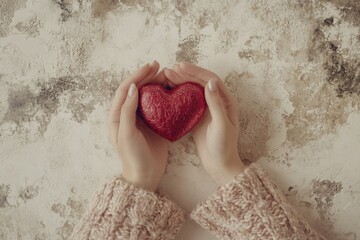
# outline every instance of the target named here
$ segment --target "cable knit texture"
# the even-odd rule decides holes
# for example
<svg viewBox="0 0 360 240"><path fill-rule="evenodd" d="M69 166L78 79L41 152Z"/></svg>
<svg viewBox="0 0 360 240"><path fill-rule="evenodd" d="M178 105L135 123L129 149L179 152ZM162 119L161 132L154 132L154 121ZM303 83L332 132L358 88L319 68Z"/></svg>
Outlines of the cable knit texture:
<svg viewBox="0 0 360 240"><path fill-rule="evenodd" d="M290 205L284 196L259 165L253 164L247 167L243 173L239 175L231 182L226 185L219 188L206 202L199 204L195 210L191 212L191 217L202 226L209 230L221 239L228 240L254 239L299 240L311 239L312 240L324 240L325 238L312 229L303 217L300 216Z"/></svg>
<svg viewBox="0 0 360 240"><path fill-rule="evenodd" d="M79 240L118 240L122 239L131 240L168 240L173 239L180 229L184 220L184 212L174 203L161 194L156 194L137 187L129 183L121 177L116 177L106 182L96 194L91 203L88 210L76 227L70 239Z"/></svg>

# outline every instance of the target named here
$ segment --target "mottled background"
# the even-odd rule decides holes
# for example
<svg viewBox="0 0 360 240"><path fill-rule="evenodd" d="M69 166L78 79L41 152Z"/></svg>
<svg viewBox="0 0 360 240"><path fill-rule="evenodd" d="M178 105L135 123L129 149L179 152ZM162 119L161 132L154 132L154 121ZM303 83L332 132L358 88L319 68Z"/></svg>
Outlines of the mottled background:
<svg viewBox="0 0 360 240"><path fill-rule="evenodd" d="M293 204L312 224L331 239L360 240L360 110L360 2L356 0L287 1L277 0L180 1L102 0L0 0L0 239L61 239L67 239L78 219L82 216L92 194L105 178L120 172L121 166L106 133L105 120L113 93L121 80L140 65L156 59L164 66L170 67L176 62L185 60L213 70L221 76L238 100L240 108L241 136L239 147L242 159L247 162L256 161L265 167ZM205 199L216 187L200 165L192 139L186 137L170 146L170 163L161 187L186 210L190 210L199 202ZM177 239L216 239L189 220Z"/></svg>

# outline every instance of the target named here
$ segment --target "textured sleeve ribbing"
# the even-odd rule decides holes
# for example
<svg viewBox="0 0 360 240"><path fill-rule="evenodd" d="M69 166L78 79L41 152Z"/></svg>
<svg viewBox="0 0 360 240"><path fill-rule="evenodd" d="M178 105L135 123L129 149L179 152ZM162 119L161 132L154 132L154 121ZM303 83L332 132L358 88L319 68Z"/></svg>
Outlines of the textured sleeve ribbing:
<svg viewBox="0 0 360 240"><path fill-rule="evenodd" d="M174 203L161 194L158 194L144 190L129 183L121 177L117 177L109 180L101 187L93 198L87 211L75 228L70 239L79 240L113 240L117 239L138 240L165 240L174 239L176 234L179 232L184 220L184 212Z"/></svg>
<svg viewBox="0 0 360 240"><path fill-rule="evenodd" d="M191 218L205 228L215 234L218 238L226 240L254 239L301 240L309 239L314 240L325 240L325 238L319 234L308 224L304 218L300 216L288 202L285 197L260 166L253 163L248 167L230 183L217 189L215 193L206 201L198 205L191 213Z"/></svg>

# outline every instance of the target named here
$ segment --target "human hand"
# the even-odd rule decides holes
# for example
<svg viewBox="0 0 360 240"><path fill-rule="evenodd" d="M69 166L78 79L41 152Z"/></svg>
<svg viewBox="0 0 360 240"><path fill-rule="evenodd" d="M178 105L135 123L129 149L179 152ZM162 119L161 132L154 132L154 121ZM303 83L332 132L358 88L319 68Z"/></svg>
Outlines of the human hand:
<svg viewBox="0 0 360 240"><path fill-rule="evenodd" d="M116 91L108 117L108 125L111 137L121 158L123 167L122 176L131 183L151 191L155 191L161 178L165 171L167 163L168 153L168 144L167 140L159 136L152 131L141 122L136 120L136 113L138 105L138 88L151 81L158 82L162 84L169 84L162 70L158 75L159 65L155 60L152 64L147 64L139 69L133 74L121 83Z"/></svg>
<svg viewBox="0 0 360 240"><path fill-rule="evenodd" d="M215 181L217 184L222 185L230 181L237 175L243 171L245 167L240 159L237 148L239 129L236 100L233 97L220 78L214 73L189 63L174 64L174 70L166 69L164 71L165 76L171 81L176 84L180 84L187 81L192 81L200 84L205 87L205 96L209 111L204 116L200 123L191 131L201 160L205 169Z"/></svg>

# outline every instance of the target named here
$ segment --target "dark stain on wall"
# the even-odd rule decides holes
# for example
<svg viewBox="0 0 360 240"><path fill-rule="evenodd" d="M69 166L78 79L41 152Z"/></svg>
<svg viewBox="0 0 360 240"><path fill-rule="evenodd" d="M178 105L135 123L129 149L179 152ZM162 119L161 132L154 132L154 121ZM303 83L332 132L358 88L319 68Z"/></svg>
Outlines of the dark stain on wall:
<svg viewBox="0 0 360 240"><path fill-rule="evenodd" d="M37 186L32 185L30 186L26 186L26 187L21 189L18 196L25 202L37 196L39 191L39 187Z"/></svg>
<svg viewBox="0 0 360 240"><path fill-rule="evenodd" d="M338 97L342 97L345 95L360 95L360 59L350 61L344 58L338 53L336 44L329 42L328 46L331 52L328 59L324 66L328 73L328 77L327 80L328 82L337 86L336 92Z"/></svg>
<svg viewBox="0 0 360 240"><path fill-rule="evenodd" d="M26 2L25 0L1 0L0 3L0 37L5 37L8 32L9 29L8 28L11 22L15 11L20 8L25 6Z"/></svg>
<svg viewBox="0 0 360 240"><path fill-rule="evenodd" d="M66 76L57 78L53 78L47 81L39 80L36 86L37 90L32 90L27 86L20 86L10 89L8 97L9 108L1 122L14 122L17 126L16 132L23 133L23 122L30 122L38 123L38 132L42 135L47 129L53 115L56 114L60 106L60 98L65 103L67 108L72 114L72 118L76 121L80 123L87 120L88 115L95 109L95 105L104 103L110 101L115 90L118 86L117 77L109 75L105 73L88 76Z"/></svg>
<svg viewBox="0 0 360 240"><path fill-rule="evenodd" d="M84 0L53 0L56 5L62 10L61 15L61 19L64 23L65 22L70 18L71 18L74 12L72 7L73 1L77 1L81 8L82 4L82 1Z"/></svg>
<svg viewBox="0 0 360 240"><path fill-rule="evenodd" d="M357 234L353 232L349 232L344 234L346 238L346 240L356 240L357 238ZM341 238L340 240L342 240Z"/></svg>
<svg viewBox="0 0 360 240"><path fill-rule="evenodd" d="M256 102L255 106L253 100L247 97L250 95L256 96L258 93L248 85L251 81L253 77L251 73L247 72L240 73L236 72L230 72L225 78L225 84L233 95L236 97L240 111L238 111L240 131L238 145L240 156L244 163L247 164L258 161L263 156L267 155L268 151L266 143L270 138L269 131L270 124L268 104L260 100Z"/></svg>
<svg viewBox="0 0 360 240"><path fill-rule="evenodd" d="M83 214L85 211L84 202L83 202L72 197L69 197L66 203L66 204L70 211L69 212L69 216L73 218L79 219Z"/></svg>
<svg viewBox="0 0 360 240"><path fill-rule="evenodd" d="M226 53L230 50L231 50L233 46L238 39L239 38L239 34L238 30L227 28L223 30L222 30L219 35L219 42L218 51L220 51Z"/></svg>
<svg viewBox="0 0 360 240"><path fill-rule="evenodd" d="M346 58L340 53L338 43L334 41L326 40L325 36L322 30L323 26L319 26L314 30L313 39L313 46L310 50L312 53L309 54L311 60L319 57L316 55L320 53L324 60L323 68L327 71L327 76L326 80L331 84L336 86L336 92L338 97L342 97L345 95L360 95L360 59L352 59ZM328 26L326 22L324 26ZM360 45L359 41L358 44L360 48Z"/></svg>
<svg viewBox="0 0 360 240"><path fill-rule="evenodd" d="M0 208L4 208L9 206L8 199L8 197L10 193L10 187L9 185L1 184L0 187Z"/></svg>
<svg viewBox="0 0 360 240"><path fill-rule="evenodd" d="M320 0L323 2L329 2L333 4L339 8L342 14L344 20L351 22L357 25L360 25L360 2L357 0Z"/></svg>
<svg viewBox="0 0 360 240"><path fill-rule="evenodd" d="M334 91L334 87L326 83L324 79L318 77L316 70L304 73L302 69L300 68L292 73L291 78L292 79L286 86L289 93L289 98L295 110L290 114L284 114L283 116L287 129L286 133L288 142L295 147L301 147L312 141L318 140L325 135L336 133L338 126L345 124L350 113L347 107L349 102L337 97Z"/></svg>
<svg viewBox="0 0 360 240"><path fill-rule="evenodd" d="M65 217L66 206L65 205L61 203L56 203L58 204L53 204L51 208L51 210L55 213L59 214L61 218L62 217Z"/></svg>
<svg viewBox="0 0 360 240"><path fill-rule="evenodd" d="M188 13L188 9L190 8L194 1L195 0L175 0L174 3L175 1L175 6L177 10L181 12L182 15L184 15Z"/></svg>
<svg viewBox="0 0 360 240"><path fill-rule="evenodd" d="M106 14L107 13L115 9L119 6L119 0L95 0L93 1L91 6L94 17L98 17L103 18Z"/></svg>
<svg viewBox="0 0 360 240"><path fill-rule="evenodd" d="M325 19L324 19L323 23L327 26L332 26L334 23L334 17L330 17Z"/></svg>
<svg viewBox="0 0 360 240"><path fill-rule="evenodd" d="M3 122L13 121L19 125L22 122L26 122L30 121L33 116L35 115L36 111L35 107L34 109L35 103L35 99L33 94L29 89L28 87L20 87L15 90L10 88L8 98L9 109L6 113L3 119Z"/></svg>
<svg viewBox="0 0 360 240"><path fill-rule="evenodd" d="M32 18L26 21L20 22L15 25L15 28L20 32L28 34L31 37L36 37L40 34L39 30L41 26L41 24L39 20L38 20L36 16L33 16Z"/></svg>
<svg viewBox="0 0 360 240"><path fill-rule="evenodd" d="M161 4L161 5L160 9L157 4L154 4L155 1L132 0L118 0L117 2L114 0L115 1L109 0L95 0L102 2L102 5L107 7L104 8L111 8L110 11L118 7L122 8L127 11L129 7L130 8L140 10L139 6L140 8L141 6L141 11L147 12L150 16L155 17L159 15L164 13L172 3L169 1L164 1L166 0L160 1L161 2L156 1Z"/></svg>
<svg viewBox="0 0 360 240"><path fill-rule="evenodd" d="M295 109L290 115L284 115L287 128L287 139L294 147L300 147L311 141L316 140L324 135L336 133L338 127L346 123L348 116L354 110L348 106L351 105L356 109L360 106L359 98L360 94L360 59L356 58L351 55L352 48L356 47L360 48L360 41L355 39L350 47L344 46L342 34L329 34L330 31L335 32L339 30L339 25L343 19L337 19L331 16L322 19L314 20L314 25L307 50L308 61L317 65L324 69L313 68L313 71L307 71L297 67L292 74L292 78L296 81L290 81L286 86L290 95L290 99Z"/></svg>
<svg viewBox="0 0 360 240"><path fill-rule="evenodd" d="M198 45L200 41L200 37L196 35L192 34L183 39L178 45L179 50L176 53L176 60L177 62L184 61L196 64L198 62L199 52Z"/></svg>
<svg viewBox="0 0 360 240"><path fill-rule="evenodd" d="M323 61L323 67L327 73L327 82L335 86L337 95L340 99L346 95L360 95L360 59L349 58L340 50L341 44L341 39L328 39L325 33L327 30L335 25L333 16L325 19L319 24L315 28L312 35L311 45L309 49L309 60L312 61L314 60ZM351 0L343 1L334 0L329 2L333 2L344 12L343 17L338 21L348 20L360 26L360 1L349 1ZM360 49L360 42L359 40L353 44L356 44Z"/></svg>
<svg viewBox="0 0 360 240"><path fill-rule="evenodd" d="M316 209L324 225L329 229L333 228L333 224L331 220L331 214L330 210L334 204L334 198L336 194L340 193L343 188L341 182L337 182L328 180L313 180L312 185L313 183L312 190L312 194L311 194L314 198L316 202Z"/></svg>
<svg viewBox="0 0 360 240"><path fill-rule="evenodd" d="M57 229L57 233L61 238L61 239L65 240L68 239L73 230L75 226L74 224L69 221L66 221L61 227Z"/></svg>
<svg viewBox="0 0 360 240"><path fill-rule="evenodd" d="M194 140L192 136L188 134L181 139L175 144L169 146L169 152L168 150L169 158L168 156L169 161L169 165L186 166L184 165L190 164L195 167L199 167L201 166L200 159L194 155L198 154L197 153L196 146ZM185 157L187 158L182 157L185 152L190 157Z"/></svg>

